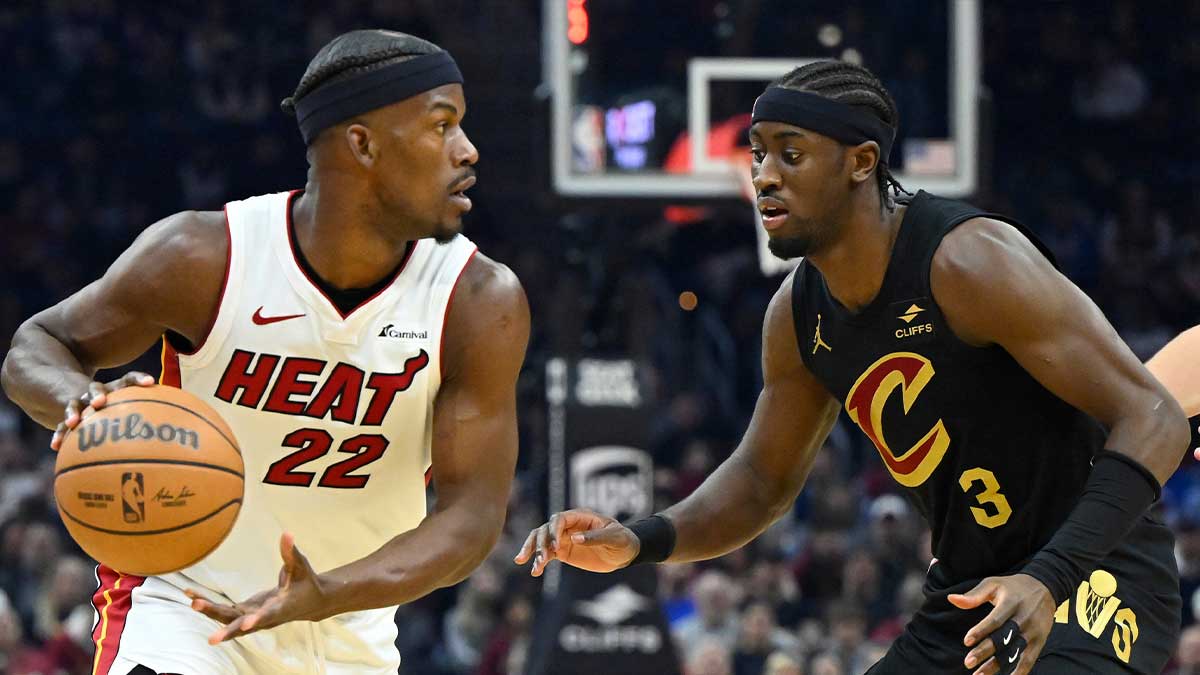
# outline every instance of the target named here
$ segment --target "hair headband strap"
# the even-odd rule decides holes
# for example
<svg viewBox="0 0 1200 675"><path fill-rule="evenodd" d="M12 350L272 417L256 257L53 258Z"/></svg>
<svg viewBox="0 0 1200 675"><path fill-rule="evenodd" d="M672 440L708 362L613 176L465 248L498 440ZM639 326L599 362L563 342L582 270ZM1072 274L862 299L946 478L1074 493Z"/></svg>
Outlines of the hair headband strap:
<svg viewBox="0 0 1200 675"><path fill-rule="evenodd" d="M768 87L754 103L752 118L753 123L764 121L780 122L811 130L846 144L854 145L870 140L874 141L880 146L880 162L887 164L896 131L868 111L808 92L778 87Z"/></svg>
<svg viewBox="0 0 1200 675"><path fill-rule="evenodd" d="M463 77L454 60L448 52L443 51L410 59L370 71L354 78L322 86L295 102L297 120L305 143L310 143L320 131L352 117L408 98L442 85L463 82Z"/></svg>

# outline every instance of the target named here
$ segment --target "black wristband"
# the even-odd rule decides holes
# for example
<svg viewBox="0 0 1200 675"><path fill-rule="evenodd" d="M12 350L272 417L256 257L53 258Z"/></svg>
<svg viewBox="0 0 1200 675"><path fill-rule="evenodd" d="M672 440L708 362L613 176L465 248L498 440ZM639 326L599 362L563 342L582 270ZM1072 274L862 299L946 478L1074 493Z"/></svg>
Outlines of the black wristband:
<svg viewBox="0 0 1200 675"><path fill-rule="evenodd" d="M674 550L676 535L676 531L673 524L664 516L659 513L630 524L626 526L638 537L640 544L639 552L627 566L656 563L666 560Z"/></svg>
<svg viewBox="0 0 1200 675"><path fill-rule="evenodd" d="M1136 471L1146 482L1154 493L1154 502L1156 502L1162 497L1162 487L1155 476L1146 467L1136 460L1122 453L1106 449L1097 454L1094 459L1093 466L1102 459L1111 459L1119 461Z"/></svg>
<svg viewBox="0 0 1200 675"><path fill-rule="evenodd" d="M1122 454L1106 450L1096 455L1090 478L1074 510L1049 541L1021 571L1046 585L1057 605L1068 598L1074 589L1120 542L1161 494L1161 487L1152 474L1135 460Z"/></svg>

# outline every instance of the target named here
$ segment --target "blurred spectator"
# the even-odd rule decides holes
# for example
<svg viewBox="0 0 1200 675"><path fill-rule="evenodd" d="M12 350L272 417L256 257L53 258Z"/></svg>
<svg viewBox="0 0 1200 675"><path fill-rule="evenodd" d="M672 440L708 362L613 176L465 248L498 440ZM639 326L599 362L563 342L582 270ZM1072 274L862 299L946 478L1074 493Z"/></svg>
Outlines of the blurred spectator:
<svg viewBox="0 0 1200 675"><path fill-rule="evenodd" d="M34 634L40 640L48 640L64 632L64 624L79 607L90 613L89 601L95 584L91 567L81 559L73 556L59 558L52 566L52 571L46 582L46 588L35 603L34 610Z"/></svg>
<svg viewBox="0 0 1200 675"><path fill-rule="evenodd" d="M501 576L493 565L485 562L469 578L459 594L455 606L446 614L444 627L446 658L448 665L457 670L466 670L479 663L496 621L496 611L502 588Z"/></svg>
<svg viewBox="0 0 1200 675"><path fill-rule="evenodd" d="M1182 612L1184 625L1195 624L1200 613L1200 526L1194 518L1186 517L1178 520L1175 525L1176 539L1176 557L1179 567L1181 592L1183 601Z"/></svg>
<svg viewBox="0 0 1200 675"><path fill-rule="evenodd" d="M799 661L789 654L782 652L775 652L768 657L763 671L763 675L804 675L804 671Z"/></svg>
<svg viewBox="0 0 1200 675"><path fill-rule="evenodd" d="M764 559L756 562L751 568L745 582L748 599L752 601L766 603L772 608L779 624L785 626L792 627L800 620L803 610L799 588L793 576L782 561Z"/></svg>
<svg viewBox="0 0 1200 675"><path fill-rule="evenodd" d="M496 627L482 656L478 670L478 675L519 675L524 672L524 663L529 641L529 631L532 618L533 608L529 599L522 594L509 596L501 623Z"/></svg>
<svg viewBox="0 0 1200 675"><path fill-rule="evenodd" d="M690 655L685 660L685 675L733 675L729 648L721 640L711 638L704 638L696 644Z"/></svg>
<svg viewBox="0 0 1200 675"><path fill-rule="evenodd" d="M831 603L827 612L827 620L832 647L831 651L837 654L841 662L847 666L854 672L864 672L872 664L866 661L867 656L863 653L862 648L866 642L867 620L867 613L861 606L850 601L841 600Z"/></svg>
<svg viewBox="0 0 1200 675"><path fill-rule="evenodd" d="M1076 114L1083 119L1093 119L1108 122L1118 121L1131 117L1141 110L1149 97L1149 82L1137 66L1120 56L1115 45L1108 39L1102 38L1091 42L1092 51L1089 68L1076 82L1073 93L1073 103Z"/></svg>
<svg viewBox="0 0 1200 675"><path fill-rule="evenodd" d="M1175 669L1169 671L1168 675L1200 675L1200 626L1193 625L1184 629L1181 635L1177 655L1177 665Z"/></svg>
<svg viewBox="0 0 1200 675"><path fill-rule="evenodd" d="M810 675L849 675L844 662L840 656L833 652L824 652L815 656L810 663L809 668Z"/></svg>
<svg viewBox="0 0 1200 675"><path fill-rule="evenodd" d="M416 33L450 47L468 77L469 130L484 155L467 233L488 253L512 266L527 287L535 324L520 394L521 458L499 553L467 582L406 605L397 613L406 675L522 673L531 611L541 583L504 561L543 517L548 429L539 370L549 356L626 351L645 361L657 412L653 440L659 505L687 496L737 443L761 386L759 342L764 309L780 280L758 274L748 213L705 201L703 223L663 223L660 205L564 201L549 187L548 119L541 106L537 4L363 0L316 5L214 1L198 6L102 2L8 3L0 9L0 49L8 58L13 95L0 98L0 235L7 258L0 270L0 332L10 337L19 323L95 278L151 221L184 208L218 209L227 200L302 186L307 166L294 120L276 111L317 48L339 32L372 24ZM985 2L981 183L975 200L1021 219L1043 238L1067 275L1095 300L1136 353L1146 356L1176 331L1200 321L1200 131L1200 97L1182 83L1200 74L1200 2L1093 4L1069 0L1014 9ZM931 536L855 427L842 420L817 458L794 508L755 542L717 561L659 567L660 598L692 675L762 670L773 675L860 673L876 659L920 605ZM945 21L918 21L898 3L847 2L831 5L763 0L743 3L700 3L685 13L668 3L609 3L595 29L579 84L603 69L632 74L640 85L666 71L680 76L691 53L749 56L841 55L851 48L888 83L900 109L900 139L943 134ZM79 652L90 653L92 575L55 519L48 435L0 400L0 653L9 673L74 672ZM1200 594L1200 464L1188 459L1164 489L1163 513L1177 529L1185 626L1195 625ZM1180 647L1178 672L1200 675L1200 633L1188 627ZM701 309L686 314L675 306L682 289L698 293ZM628 30L682 37L629 45ZM698 347L708 340L732 346L720 360ZM486 37L501 30L511 38L499 54ZM159 356L154 350L137 367L154 371Z"/></svg>
<svg viewBox="0 0 1200 675"><path fill-rule="evenodd" d="M865 550L858 550L847 558L842 573L843 587L840 599L866 609L868 627L872 627L889 617L894 611L894 586L883 586L881 582L880 566L873 554Z"/></svg>
<svg viewBox="0 0 1200 675"><path fill-rule="evenodd" d="M924 590L924 574L914 570L906 576L900 586L897 596L897 602L898 612L884 621L874 626L870 633L870 639L875 643L889 644L901 634L908 622L916 613L925 601Z"/></svg>
<svg viewBox="0 0 1200 675"><path fill-rule="evenodd" d="M674 636L682 654L689 655L695 652L703 642L709 641L722 645L726 651L731 651L737 642L739 633L739 618L736 610L737 588L726 574L711 569L701 574L693 586L692 593L695 599L695 614L679 621L673 628Z"/></svg>
<svg viewBox="0 0 1200 675"><path fill-rule="evenodd" d="M759 675L763 670L770 655L777 651L797 653L799 644L797 639L777 626L773 610L769 604L758 602L749 605L742 613L739 638L733 654L733 665L734 675Z"/></svg>

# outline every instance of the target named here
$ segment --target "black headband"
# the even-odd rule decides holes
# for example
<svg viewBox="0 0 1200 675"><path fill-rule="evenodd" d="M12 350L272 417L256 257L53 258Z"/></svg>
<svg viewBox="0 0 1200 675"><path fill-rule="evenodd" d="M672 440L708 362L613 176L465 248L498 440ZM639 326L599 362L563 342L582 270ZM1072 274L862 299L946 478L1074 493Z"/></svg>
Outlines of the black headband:
<svg viewBox="0 0 1200 675"><path fill-rule="evenodd" d="M443 51L410 59L373 70L351 79L323 86L309 93L295 103L296 116L305 143L309 144L320 131L352 117L408 98L442 85L463 82L463 77L455 62L448 52Z"/></svg>
<svg viewBox="0 0 1200 675"><path fill-rule="evenodd" d="M854 145L870 140L876 142L880 148L880 163L887 164L896 131L888 126L879 118L868 111L808 92L769 86L753 105L752 123L763 121L781 122L814 131L845 144Z"/></svg>

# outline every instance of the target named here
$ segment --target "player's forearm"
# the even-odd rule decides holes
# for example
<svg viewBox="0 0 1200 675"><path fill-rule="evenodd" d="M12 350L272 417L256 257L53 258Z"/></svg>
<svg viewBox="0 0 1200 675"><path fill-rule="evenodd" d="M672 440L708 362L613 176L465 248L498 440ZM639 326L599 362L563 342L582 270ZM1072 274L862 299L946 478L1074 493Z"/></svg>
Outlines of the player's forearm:
<svg viewBox="0 0 1200 675"><path fill-rule="evenodd" d="M37 422L52 430L63 418L65 402L86 392L92 376L67 347L31 319L23 324L14 335L11 347L0 371L0 381L7 396Z"/></svg>
<svg viewBox="0 0 1200 675"><path fill-rule="evenodd" d="M420 523L418 527L395 537L379 549L366 557L320 575L321 586L326 594L331 615L354 611L399 605L415 600L435 590L456 584L468 576L490 553L501 532L504 514L486 514L487 508L473 509L463 505L432 514Z"/></svg>
<svg viewBox="0 0 1200 675"><path fill-rule="evenodd" d="M790 508L791 500L790 495L782 495L762 478L747 461L736 453L718 467L691 495L664 512L676 530L675 547L667 562L685 562L715 558L738 548L755 538Z"/></svg>
<svg viewBox="0 0 1200 675"><path fill-rule="evenodd" d="M1094 457L1092 472L1076 507L1047 543L1022 570L1044 584L1057 604L1066 599L1084 576L1112 552L1121 541L1138 524L1161 493L1162 484L1178 464L1189 438L1186 422L1174 401L1150 407L1152 414L1137 414L1136 410L1113 425L1105 451Z"/></svg>

